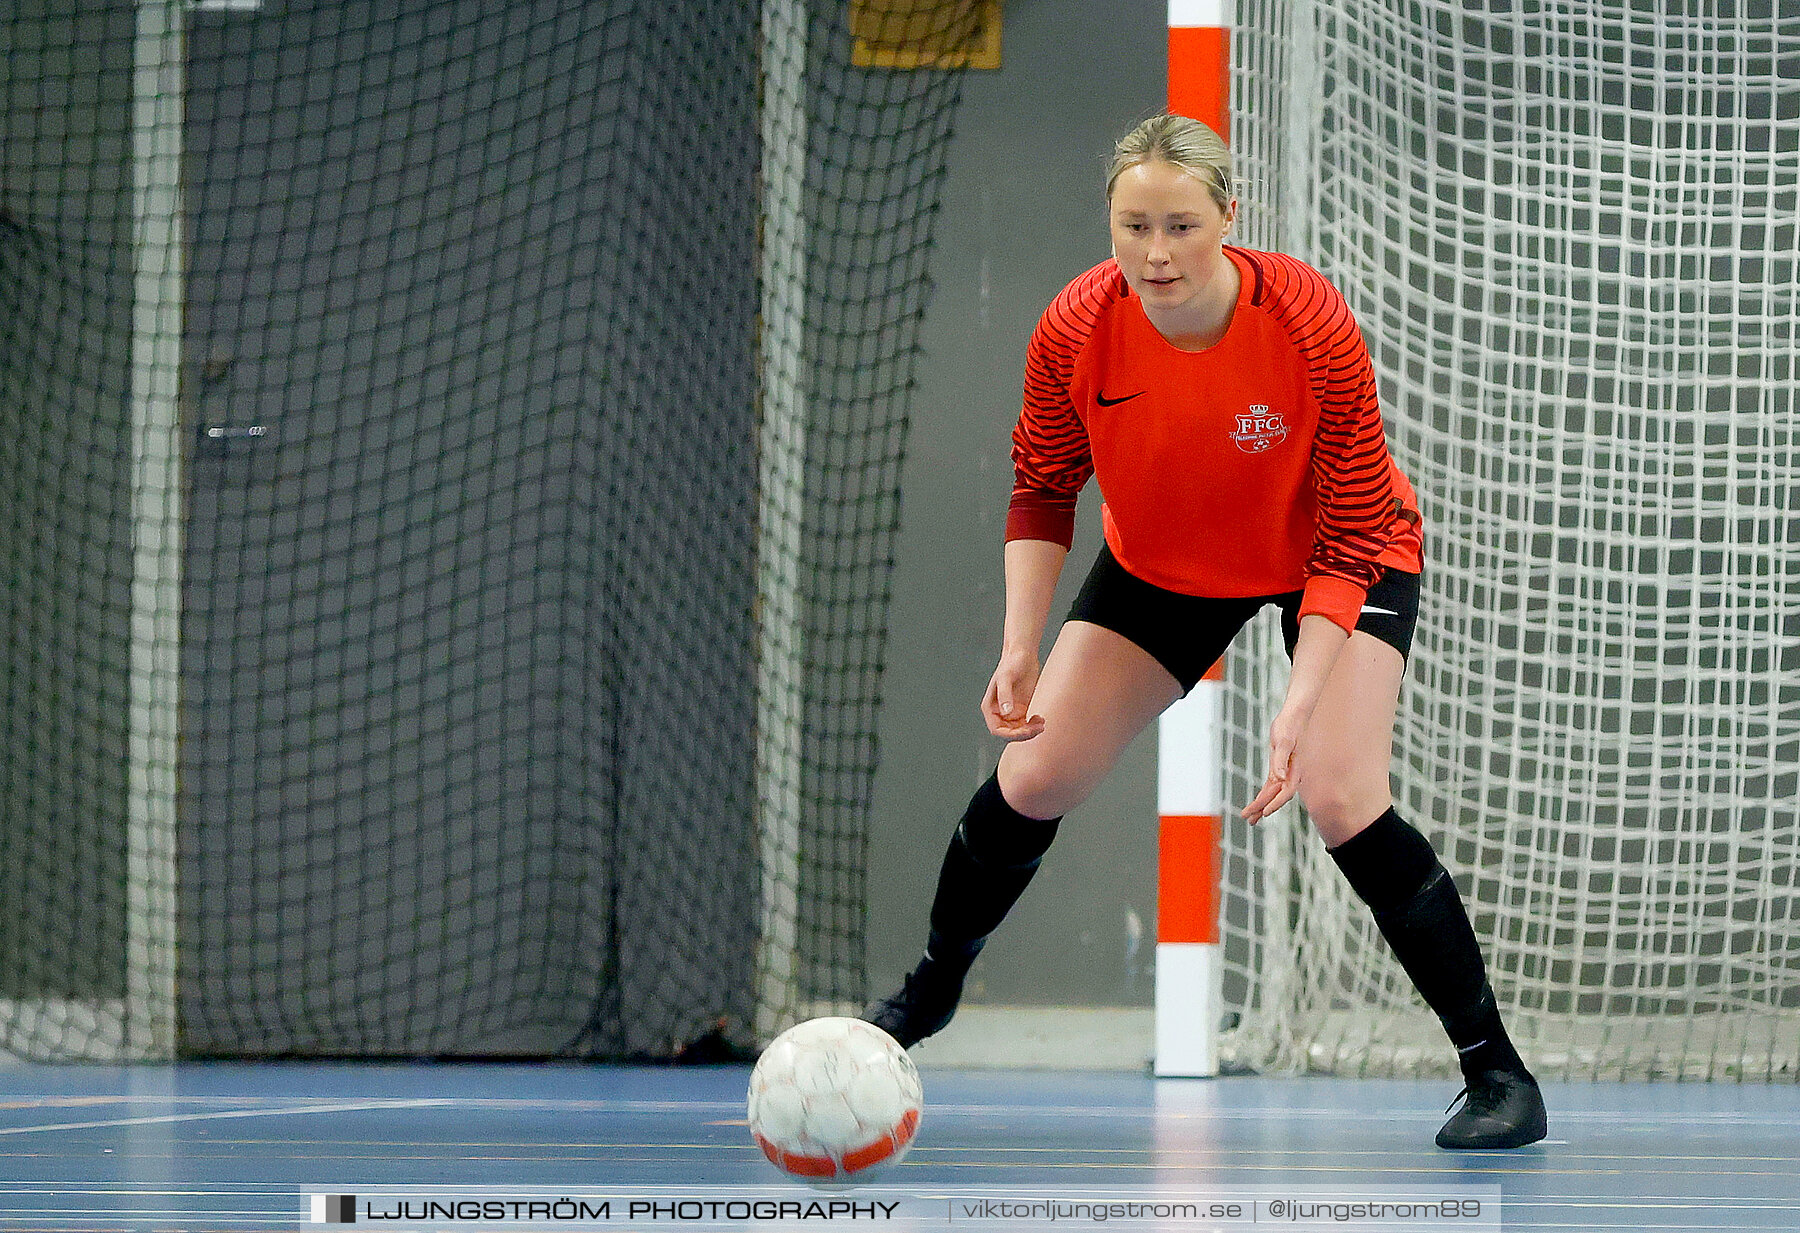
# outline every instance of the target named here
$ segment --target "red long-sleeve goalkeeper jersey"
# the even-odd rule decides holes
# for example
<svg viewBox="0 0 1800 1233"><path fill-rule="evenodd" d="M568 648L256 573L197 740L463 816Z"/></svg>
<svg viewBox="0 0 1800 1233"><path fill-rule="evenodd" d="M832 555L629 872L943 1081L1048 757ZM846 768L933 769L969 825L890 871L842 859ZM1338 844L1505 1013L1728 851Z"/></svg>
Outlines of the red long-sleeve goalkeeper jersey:
<svg viewBox="0 0 1800 1233"><path fill-rule="evenodd" d="M1300 614L1321 614L1348 630L1355 626L1367 589L1386 567L1420 570L1420 537L1416 495L1387 450L1371 362L1356 322L1337 290L1311 266L1285 255L1226 247L1243 280L1234 315L1222 340L1202 352L1181 351L1157 333L1115 262L1108 260L1072 281L1045 311L1028 347L1023 408L1013 439L1015 481L1006 538L1072 543L1076 497L1091 475L1099 480L1106 543L1126 571L1164 589L1198 596L1243 597L1304 591Z"/></svg>

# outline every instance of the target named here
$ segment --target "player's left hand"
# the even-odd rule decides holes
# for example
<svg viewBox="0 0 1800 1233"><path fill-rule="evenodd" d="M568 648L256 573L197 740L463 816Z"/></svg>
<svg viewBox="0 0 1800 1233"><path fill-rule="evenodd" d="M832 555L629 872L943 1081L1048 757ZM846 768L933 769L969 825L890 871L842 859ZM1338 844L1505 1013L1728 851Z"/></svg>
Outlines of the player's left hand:
<svg viewBox="0 0 1800 1233"><path fill-rule="evenodd" d="M1253 825L1278 811L1295 796L1300 784L1292 764L1302 725L1291 717L1284 708L1271 725L1269 771L1262 788L1250 804L1241 811L1241 816Z"/></svg>
<svg viewBox="0 0 1800 1233"><path fill-rule="evenodd" d="M1031 714L1029 705L1036 688L1041 668L1034 652L1008 652L1003 654L985 692L980 709L991 733L1008 741L1031 740L1044 730L1045 722L1042 716Z"/></svg>

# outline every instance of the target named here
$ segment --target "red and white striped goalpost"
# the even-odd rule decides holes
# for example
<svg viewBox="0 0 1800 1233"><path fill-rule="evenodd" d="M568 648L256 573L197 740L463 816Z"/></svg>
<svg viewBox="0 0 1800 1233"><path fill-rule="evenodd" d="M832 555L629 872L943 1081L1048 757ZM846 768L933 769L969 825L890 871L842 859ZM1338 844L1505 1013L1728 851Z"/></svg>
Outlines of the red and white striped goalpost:
<svg viewBox="0 0 1800 1233"><path fill-rule="evenodd" d="M1210 1076L1218 1074L1218 1033L1223 1000L1219 921L1220 838L1223 812L1222 664L1215 664L1187 696L1173 705L1159 720L1157 797L1159 814L1158 929L1155 969L1155 1031L1153 1071L1158 1076ZM1229 141L1229 45L1228 0L1168 0L1168 109L1204 122Z"/></svg>
<svg viewBox="0 0 1800 1233"><path fill-rule="evenodd" d="M1206 123L1229 142L1229 0L1168 0L1168 110Z"/></svg>

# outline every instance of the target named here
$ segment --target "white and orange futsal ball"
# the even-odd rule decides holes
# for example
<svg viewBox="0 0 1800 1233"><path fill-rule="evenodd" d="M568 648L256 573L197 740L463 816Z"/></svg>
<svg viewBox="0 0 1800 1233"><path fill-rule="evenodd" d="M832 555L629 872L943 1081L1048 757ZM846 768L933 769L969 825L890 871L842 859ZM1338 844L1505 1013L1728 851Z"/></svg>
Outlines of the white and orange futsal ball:
<svg viewBox="0 0 1800 1233"><path fill-rule="evenodd" d="M842 1185L864 1182L902 1159L915 1137L922 1113L922 1084L911 1058L889 1034L859 1018L827 1017L805 1021L774 1038L753 1068L748 1094L748 1117L751 1134L768 1159L788 1175L813 1184Z"/></svg>

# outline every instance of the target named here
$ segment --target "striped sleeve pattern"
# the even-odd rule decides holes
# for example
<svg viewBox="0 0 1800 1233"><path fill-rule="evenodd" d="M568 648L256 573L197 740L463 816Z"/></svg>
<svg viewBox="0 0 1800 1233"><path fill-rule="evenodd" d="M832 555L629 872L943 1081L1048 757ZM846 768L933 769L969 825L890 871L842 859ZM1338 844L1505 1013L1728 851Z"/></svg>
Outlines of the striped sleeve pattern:
<svg viewBox="0 0 1800 1233"><path fill-rule="evenodd" d="M1317 612L1352 627L1367 589L1383 572L1376 560L1389 545L1404 503L1393 482L1394 471L1385 438L1372 362L1359 328L1340 292L1320 273L1297 259L1276 253L1248 252L1257 282L1251 297L1286 330L1306 366L1311 389L1320 410L1311 465L1319 515L1312 550L1304 571L1307 590L1301 613Z"/></svg>
<svg viewBox="0 0 1800 1233"><path fill-rule="evenodd" d="M1028 345L1022 411L1013 435L1014 487L1007 519L1006 540L1039 539L1072 546L1077 498L1093 472L1090 442L1069 392L1076 363L1108 304L1117 299L1125 283L1110 260L1085 273L1063 290L1044 312Z"/></svg>

